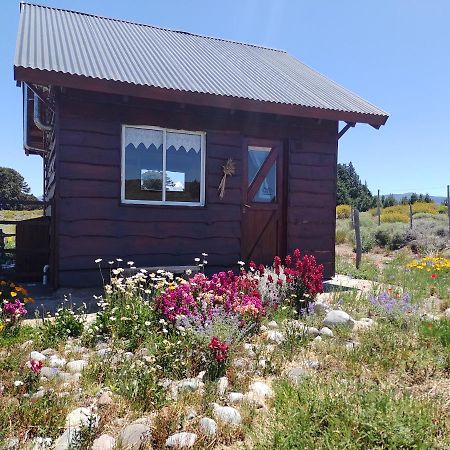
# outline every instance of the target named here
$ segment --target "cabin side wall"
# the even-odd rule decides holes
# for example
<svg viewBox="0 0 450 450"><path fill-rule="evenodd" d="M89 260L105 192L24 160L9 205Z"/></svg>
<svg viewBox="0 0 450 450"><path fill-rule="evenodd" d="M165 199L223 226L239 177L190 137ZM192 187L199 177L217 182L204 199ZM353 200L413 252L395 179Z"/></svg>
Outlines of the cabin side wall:
<svg viewBox="0 0 450 450"><path fill-rule="evenodd" d="M242 205L241 176L243 152L242 145L244 136L283 140L288 162L288 179L286 187L287 241L290 250L298 246L306 250L313 250L320 261L326 265L326 275L331 276L334 270L334 213L336 182L337 122L287 118L167 103L124 99L120 97L88 94L78 91L68 91L59 101L60 120L58 153L58 224L57 261L58 284L62 286L80 286L97 285L102 281L94 262L95 258L103 258L103 264L116 258L134 261L137 266L188 265L202 252L208 253L209 270L215 271L235 266L241 255L241 223ZM124 205L120 204L121 154L121 124L150 125L178 129L206 131L206 205L202 207L140 205ZM236 161L236 175L227 178L225 197L220 201L217 190L222 176L222 167L229 157Z"/></svg>

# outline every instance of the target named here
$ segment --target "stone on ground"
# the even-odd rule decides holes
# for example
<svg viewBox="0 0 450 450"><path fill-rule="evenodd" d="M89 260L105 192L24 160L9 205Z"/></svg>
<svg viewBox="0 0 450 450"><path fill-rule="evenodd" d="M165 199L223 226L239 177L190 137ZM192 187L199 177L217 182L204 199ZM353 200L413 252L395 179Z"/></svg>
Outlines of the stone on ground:
<svg viewBox="0 0 450 450"><path fill-rule="evenodd" d="M115 438L108 434L102 434L100 437L94 440L92 445L91 450L113 450L116 444L116 442Z"/></svg>
<svg viewBox="0 0 450 450"><path fill-rule="evenodd" d="M350 315L345 312L341 310L330 310L327 314L323 321L323 325L326 327L332 328L336 326L348 326L353 327L355 321Z"/></svg>
<svg viewBox="0 0 450 450"><path fill-rule="evenodd" d="M86 426L91 425L95 426L98 424L99 418L96 414L94 414L90 408L84 407L80 407L71 411L66 417L65 426L68 428L78 428L82 426Z"/></svg>
<svg viewBox="0 0 450 450"><path fill-rule="evenodd" d="M265 383L260 381L257 381L252 383L249 387L249 391L254 393L256 396L262 400L273 398L274 394L273 390L272 389L269 385Z"/></svg>
<svg viewBox="0 0 450 450"><path fill-rule="evenodd" d="M200 420L199 425L201 433L207 437L211 438L215 436L217 433L217 422L212 419L208 417L204 417Z"/></svg>
<svg viewBox="0 0 450 450"><path fill-rule="evenodd" d="M323 336L333 337L334 335L333 331L330 328L326 327L322 327L320 330L320 335Z"/></svg>
<svg viewBox="0 0 450 450"><path fill-rule="evenodd" d="M227 424L238 425L241 423L242 419L240 414L238 410L232 407L226 406L221 406L216 403L213 403L213 411L215 418L222 422Z"/></svg>
<svg viewBox="0 0 450 450"><path fill-rule="evenodd" d="M193 447L198 436L194 433L188 432L179 432L169 436L165 443L166 447L180 449Z"/></svg>
<svg viewBox="0 0 450 450"><path fill-rule="evenodd" d="M66 366L67 370L72 373L81 373L82 371L87 365L88 364L86 360L81 359L79 360L70 361Z"/></svg>
<svg viewBox="0 0 450 450"><path fill-rule="evenodd" d="M306 368L302 367L294 367L290 369L289 369L286 374L287 378L293 383L295 384L299 384L304 380L310 376L309 372Z"/></svg>
<svg viewBox="0 0 450 450"><path fill-rule="evenodd" d="M239 392L230 392L228 395L227 399L229 403L233 404L240 403L244 400L244 394Z"/></svg>
<svg viewBox="0 0 450 450"><path fill-rule="evenodd" d="M221 377L218 381L217 388L217 392L219 396L223 396L225 393L228 387L229 383L228 379L225 375L224 377Z"/></svg>
<svg viewBox="0 0 450 450"><path fill-rule="evenodd" d="M268 332L267 330L266 338L268 342L270 342L278 344L284 341L284 335L282 332L274 330L269 330Z"/></svg>
<svg viewBox="0 0 450 450"><path fill-rule="evenodd" d="M149 427L143 424L136 423L126 426L122 431L119 438L119 442L122 448L129 450L138 450L143 447L149 441L151 433Z"/></svg>
<svg viewBox="0 0 450 450"><path fill-rule="evenodd" d="M42 362L46 360L47 358L43 353L36 351L31 351L30 355L30 359L33 360Z"/></svg>
<svg viewBox="0 0 450 450"><path fill-rule="evenodd" d="M110 405L113 403L113 399L111 397L108 392L103 392L99 398L97 402L98 406L105 406Z"/></svg>

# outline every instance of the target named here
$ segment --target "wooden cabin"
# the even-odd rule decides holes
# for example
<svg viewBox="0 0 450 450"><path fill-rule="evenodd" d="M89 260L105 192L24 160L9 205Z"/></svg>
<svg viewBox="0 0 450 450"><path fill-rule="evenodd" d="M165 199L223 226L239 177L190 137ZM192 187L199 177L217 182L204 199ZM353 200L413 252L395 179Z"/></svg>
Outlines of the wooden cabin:
<svg viewBox="0 0 450 450"><path fill-rule="evenodd" d="M366 123L378 128L386 122L388 114L301 63L285 51L43 6L22 3L14 67L15 80L24 92L24 147L26 152L43 158L45 185L46 215L50 217L50 277L54 286L89 286L102 282L94 259L134 261L137 266L189 265L203 252L208 253L209 271L235 267L238 260L270 263L276 254L283 256L297 247L316 256L329 278L334 274L335 242L336 169L339 136L356 123ZM225 170L225 189L219 190Z"/></svg>

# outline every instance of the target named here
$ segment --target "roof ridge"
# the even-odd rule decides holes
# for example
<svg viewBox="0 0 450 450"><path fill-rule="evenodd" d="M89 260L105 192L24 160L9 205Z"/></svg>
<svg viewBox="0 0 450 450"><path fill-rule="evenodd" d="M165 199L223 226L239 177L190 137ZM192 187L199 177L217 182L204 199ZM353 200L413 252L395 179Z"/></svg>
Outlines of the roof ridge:
<svg viewBox="0 0 450 450"><path fill-rule="evenodd" d="M24 1L20 1L20 9L24 5L66 12L107 20L124 23L161 30L176 33L184 34L202 38L242 45L283 53L287 53L287 51L282 49L278 49L271 47L239 41L212 36L180 30L137 22L129 20L122 19L100 15L58 7L37 4Z"/></svg>

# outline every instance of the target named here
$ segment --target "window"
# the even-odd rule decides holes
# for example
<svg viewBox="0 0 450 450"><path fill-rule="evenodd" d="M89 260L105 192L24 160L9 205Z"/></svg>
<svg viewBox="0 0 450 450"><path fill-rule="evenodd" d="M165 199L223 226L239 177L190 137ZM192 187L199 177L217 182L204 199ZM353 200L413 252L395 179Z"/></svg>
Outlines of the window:
<svg viewBox="0 0 450 450"><path fill-rule="evenodd" d="M260 203L272 203L276 201L276 160L269 170L260 187L256 193L252 201ZM268 147L248 146L248 186L250 186L253 182L272 149L273 148Z"/></svg>
<svg viewBox="0 0 450 450"><path fill-rule="evenodd" d="M205 132L196 132L164 129L155 127L124 126L122 130L122 188L121 199L123 203L140 204L158 204L200 206L204 205L205 155Z"/></svg>

